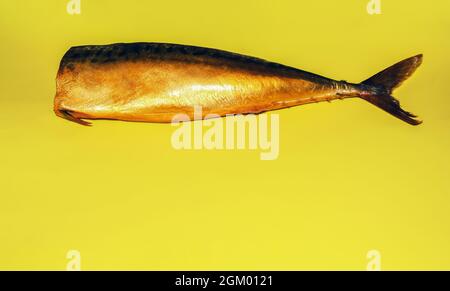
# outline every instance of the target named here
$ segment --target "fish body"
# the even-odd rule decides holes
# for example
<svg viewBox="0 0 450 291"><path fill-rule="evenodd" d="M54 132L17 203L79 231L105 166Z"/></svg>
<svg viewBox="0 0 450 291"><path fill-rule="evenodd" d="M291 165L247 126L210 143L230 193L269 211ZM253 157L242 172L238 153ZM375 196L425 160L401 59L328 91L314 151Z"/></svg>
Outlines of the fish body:
<svg viewBox="0 0 450 291"><path fill-rule="evenodd" d="M90 124L83 119L109 119L116 120L166 123L176 120L180 114L188 115L191 120L199 117L193 113L195 106L200 106L202 110L201 118L238 114L259 113L315 102L354 97L360 97L388 111L395 109L397 113L389 112L412 124L418 122L413 115L400 109L397 101L391 97L389 90L408 77L421 61L421 55L402 61L407 63L388 73L398 79L391 88L370 82L355 84L334 80L284 65L256 58L215 49L173 44L151 43L137 43L72 47L63 57L57 75L57 87L53 110L59 116L84 125ZM377 100L373 101L374 96L383 96L387 100L386 94L393 99L387 105L397 107L391 110L384 105L375 104Z"/></svg>

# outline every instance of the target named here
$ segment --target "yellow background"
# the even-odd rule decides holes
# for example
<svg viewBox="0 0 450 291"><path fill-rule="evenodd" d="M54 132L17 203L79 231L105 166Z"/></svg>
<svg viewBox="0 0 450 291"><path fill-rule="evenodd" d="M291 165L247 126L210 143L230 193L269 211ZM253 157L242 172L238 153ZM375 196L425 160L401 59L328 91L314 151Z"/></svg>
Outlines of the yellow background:
<svg viewBox="0 0 450 291"><path fill-rule="evenodd" d="M81 15L67 15L65 1L1 1L0 8L0 148L0 269L66 269L66 253L72 249L81 251L81 269L212 270L242 270L366 269L368 250L380 250L382 269L450 269L450 140L449 129L450 1L382 1L382 15L369 15L366 11L367 0L327 1L283 1L253 0L201 1L81 0ZM171 147L170 138L174 130L170 125L97 121L89 128L57 118L52 111L56 72L61 58L69 46L134 41L170 42L219 48L272 60L337 79L358 82L404 58L424 53L424 64L395 94L406 108L424 119L422 126L414 127L400 121L362 100L349 100L303 106L280 111L280 157L274 161L260 161L258 151L176 151Z"/></svg>

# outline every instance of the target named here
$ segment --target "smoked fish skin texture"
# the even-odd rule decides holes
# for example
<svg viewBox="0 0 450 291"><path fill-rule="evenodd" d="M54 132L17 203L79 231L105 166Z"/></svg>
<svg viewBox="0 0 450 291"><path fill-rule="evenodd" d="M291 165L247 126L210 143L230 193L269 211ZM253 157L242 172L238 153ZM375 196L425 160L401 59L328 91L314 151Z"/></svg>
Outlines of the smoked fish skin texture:
<svg viewBox="0 0 450 291"><path fill-rule="evenodd" d="M54 112L61 117L85 125L91 124L83 119L105 119L131 121L168 123L176 120L179 114L185 114L192 120L199 117L194 115L194 106L200 106L202 110L201 118L231 114L259 113L308 103L353 97L370 96L377 89L371 85L353 84L342 81L337 81L291 67L256 58L215 49L173 44L153 43L118 43L120 44L79 46L70 48L62 58L56 80L56 95L54 101Z"/></svg>

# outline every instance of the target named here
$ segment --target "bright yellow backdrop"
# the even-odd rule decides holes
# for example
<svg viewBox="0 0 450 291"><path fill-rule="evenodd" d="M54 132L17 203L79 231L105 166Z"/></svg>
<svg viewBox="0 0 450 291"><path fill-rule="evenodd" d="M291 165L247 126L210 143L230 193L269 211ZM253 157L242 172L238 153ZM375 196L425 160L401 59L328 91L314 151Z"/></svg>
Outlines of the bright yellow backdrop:
<svg viewBox="0 0 450 291"><path fill-rule="evenodd" d="M275 1L262 0L202 1L81 0L81 15L67 15L65 1L1 1L0 8L0 149L0 269L66 269L66 253L72 249L81 251L82 269L139 269L154 270L243 269L282 270L325 269L366 269L368 250L380 250L383 269L450 269L450 100L449 95L450 1L382 1L382 15L369 15L366 11L367 0ZM280 111L280 157L274 161L261 161L257 151L175 151L169 143L174 129L168 125L98 121L90 129L58 118L52 112L56 73L60 59L70 46L135 41L171 42L219 48L269 59L333 78L357 82L404 58L424 52L424 65L395 93L406 109L420 115L424 123L417 127L407 125L362 100L349 100L303 106Z"/></svg>

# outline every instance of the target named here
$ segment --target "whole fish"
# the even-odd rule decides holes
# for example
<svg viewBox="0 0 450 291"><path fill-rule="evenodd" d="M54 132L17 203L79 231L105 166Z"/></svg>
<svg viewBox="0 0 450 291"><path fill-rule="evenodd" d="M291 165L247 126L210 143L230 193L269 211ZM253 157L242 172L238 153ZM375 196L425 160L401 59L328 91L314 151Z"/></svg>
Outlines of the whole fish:
<svg viewBox="0 0 450 291"><path fill-rule="evenodd" d="M200 117L194 114L194 106L201 106L202 112L201 119L213 114L218 115L260 113L309 103L339 99L359 97L375 105L409 124L416 125L421 123L414 115L402 109L398 101L391 96L393 90L411 75L422 62L422 54L404 60L357 84L334 80L291 67L257 58L215 49L183 45L159 43L119 43L108 45L93 45L72 47L66 53L61 61L56 80L57 85L54 107L56 115L83 125L91 125L85 119L104 119L149 122L171 122L180 114L187 114L192 120Z"/></svg>

